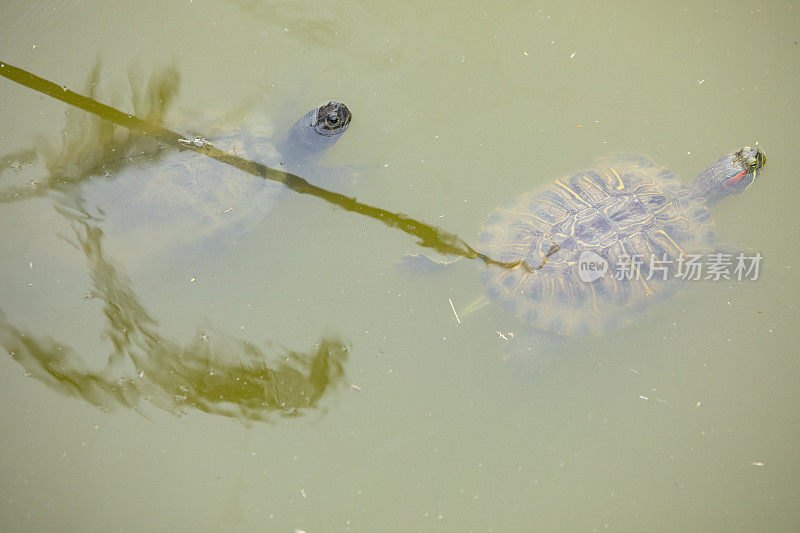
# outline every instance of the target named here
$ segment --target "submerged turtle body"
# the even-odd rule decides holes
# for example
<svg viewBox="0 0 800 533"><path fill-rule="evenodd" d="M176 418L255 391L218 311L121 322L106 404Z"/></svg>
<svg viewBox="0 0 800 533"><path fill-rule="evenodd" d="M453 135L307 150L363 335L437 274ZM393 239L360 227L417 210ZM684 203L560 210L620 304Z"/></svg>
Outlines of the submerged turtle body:
<svg viewBox="0 0 800 533"><path fill-rule="evenodd" d="M541 192L525 194L493 212L484 223L477 248L493 260L509 264L520 263L515 267L488 266L480 275L488 297L506 311L539 328L561 335L577 335L601 333L623 325L639 313L674 293L682 283L676 272L680 262L693 255L713 252L715 245L715 229L707 206L727 195L739 192L751 184L766 161L760 149L746 148L721 158L699 175L692 186L683 184L673 172L642 156L624 155L602 160L594 167L555 181ZM622 265L628 272L616 272Z"/></svg>
<svg viewBox="0 0 800 533"><path fill-rule="evenodd" d="M273 209L285 188L282 184L255 176L191 150L134 158L123 170L104 179L96 179L83 190L83 198L101 209L107 227L132 246L142 245L142 253L162 252L192 246L219 246L219 239L232 243ZM218 128L207 138L188 137L186 143L211 143L219 150L275 168L298 174L311 181L324 184L331 171L314 163L347 129L352 116L344 104L332 102L309 112L276 142L273 130L263 124L226 129Z"/></svg>

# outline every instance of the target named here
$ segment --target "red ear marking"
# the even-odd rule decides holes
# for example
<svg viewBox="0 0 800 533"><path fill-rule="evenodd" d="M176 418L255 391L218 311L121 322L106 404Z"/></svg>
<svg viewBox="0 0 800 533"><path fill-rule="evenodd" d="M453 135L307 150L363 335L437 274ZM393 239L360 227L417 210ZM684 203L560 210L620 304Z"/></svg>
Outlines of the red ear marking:
<svg viewBox="0 0 800 533"><path fill-rule="evenodd" d="M723 183L728 186L737 184L746 174L748 172L744 171L743 171L728 179Z"/></svg>

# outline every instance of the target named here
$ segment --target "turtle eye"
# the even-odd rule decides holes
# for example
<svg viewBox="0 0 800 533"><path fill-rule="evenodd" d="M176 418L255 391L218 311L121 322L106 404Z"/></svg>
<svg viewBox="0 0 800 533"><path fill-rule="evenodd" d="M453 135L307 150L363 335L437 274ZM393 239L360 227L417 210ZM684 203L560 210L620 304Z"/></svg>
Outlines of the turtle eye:
<svg viewBox="0 0 800 533"><path fill-rule="evenodd" d="M759 163L757 158L755 158L749 162L748 166L750 170L754 170L757 168L758 168Z"/></svg>
<svg viewBox="0 0 800 533"><path fill-rule="evenodd" d="M331 113L326 117L326 121L330 126L334 127L338 125L340 121L339 115L335 113Z"/></svg>

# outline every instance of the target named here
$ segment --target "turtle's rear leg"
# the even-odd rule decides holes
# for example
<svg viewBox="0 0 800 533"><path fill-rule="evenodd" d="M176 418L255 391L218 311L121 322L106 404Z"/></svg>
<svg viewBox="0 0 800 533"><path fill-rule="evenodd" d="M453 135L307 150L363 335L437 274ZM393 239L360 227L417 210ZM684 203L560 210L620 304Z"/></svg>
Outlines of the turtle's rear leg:
<svg viewBox="0 0 800 533"><path fill-rule="evenodd" d="M430 274L443 271L461 259L449 260L437 260L421 253L419 254L407 254L403 256L395 262L395 267L400 271L407 274Z"/></svg>
<svg viewBox="0 0 800 533"><path fill-rule="evenodd" d="M461 312L462 316L465 316L481 309L491 302L489 300L485 295L483 295L472 303L466 308Z"/></svg>

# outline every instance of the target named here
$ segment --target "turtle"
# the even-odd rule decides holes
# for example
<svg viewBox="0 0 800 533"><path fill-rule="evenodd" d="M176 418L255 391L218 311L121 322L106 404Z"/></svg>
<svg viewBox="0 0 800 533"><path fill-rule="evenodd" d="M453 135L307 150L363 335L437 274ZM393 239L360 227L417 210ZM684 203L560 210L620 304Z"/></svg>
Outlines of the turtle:
<svg viewBox="0 0 800 533"><path fill-rule="evenodd" d="M119 172L96 177L83 184L80 193L85 206L97 208L106 228L123 242L124 251L141 258L185 252L187 247L215 250L223 243L234 243L273 209L285 188L283 184L255 176L194 151L183 150L166 153L133 157ZM190 135L181 142L199 145L208 143L225 152L296 174L319 185L329 185L336 172L317 164L322 155L337 142L348 129L353 115L344 103L330 101L311 110L300 118L284 135L276 140L273 129L265 121L245 120L243 124L217 126L208 136Z"/></svg>
<svg viewBox="0 0 800 533"><path fill-rule="evenodd" d="M714 253L718 245L709 208L726 197L746 190L758 177L767 160L764 152L757 144L723 156L699 173L690 185L682 183L674 172L639 154L621 154L599 159L595 166L555 180L541 190L522 194L491 213L482 225L476 249L488 260L480 275L487 299L534 328L560 338L602 334L626 325L640 314L676 292L684 283L680 270L692 256ZM429 271L438 269L445 265L421 254L401 259L401 267Z"/></svg>

